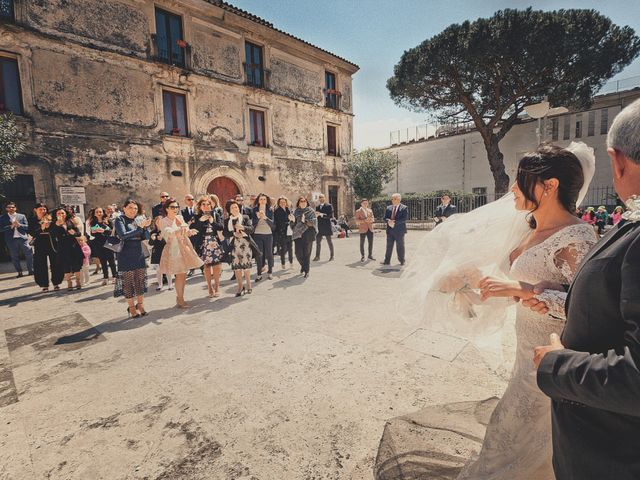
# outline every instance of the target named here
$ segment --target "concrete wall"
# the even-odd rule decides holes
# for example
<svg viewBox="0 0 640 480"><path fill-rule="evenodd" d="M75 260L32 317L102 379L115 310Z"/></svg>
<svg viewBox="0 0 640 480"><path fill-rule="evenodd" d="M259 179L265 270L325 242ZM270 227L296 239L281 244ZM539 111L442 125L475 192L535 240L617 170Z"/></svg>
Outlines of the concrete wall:
<svg viewBox="0 0 640 480"><path fill-rule="evenodd" d="M384 192L390 194L398 190L402 193L421 192L431 192L444 189L472 193L474 188L486 188L490 195L494 190L494 182L481 136L476 131L462 134L440 137L432 139L393 146L384 150L398 155L399 161L398 175L385 188ZM606 134L602 134L600 129L602 112L607 109L609 127L622 108L640 97L640 91L634 90L617 94L612 94L596 98L591 110L595 112L595 131L593 136L588 135L588 112L573 112L555 117L559 120L558 140L552 139L550 118L543 140L550 141L560 146L567 146L573 141L581 141L594 148L596 159L596 171L591 186L591 190L602 188L613 187L609 159L606 150ZM523 154L536 148L537 140L537 121L527 121L513 127L500 143L500 149L504 156L504 164L511 181L515 181L518 163ZM575 138L577 114L582 116L582 138ZM563 139L565 117L568 118L570 135L568 140Z"/></svg>
<svg viewBox="0 0 640 480"><path fill-rule="evenodd" d="M243 192L294 195L328 191L328 185L340 185L340 211L351 209L340 158L326 155L326 125L338 127L339 151L343 157L352 151L351 76L358 70L354 65L258 23L226 11L203 0L163 1L68 0L34 1L19 3L16 25L1 24L2 54L18 60L25 113L18 119L28 141L28 149L17 168L19 173L34 175L37 199L54 206L59 200L58 189L62 185L86 186L88 206L121 201L130 194L147 203L156 203L159 191L166 190L180 198L186 193L201 194L216 176L226 176L235 181ZM150 37L155 30L154 5L182 15L184 38L192 48L191 69L176 68L153 60ZM189 130L189 138L164 135L163 89L186 94ZM244 85L244 40L264 45L267 89L256 89ZM249 111L252 107L265 111L267 148L249 146ZM343 95L341 111L324 108L324 70L335 72Z"/></svg>

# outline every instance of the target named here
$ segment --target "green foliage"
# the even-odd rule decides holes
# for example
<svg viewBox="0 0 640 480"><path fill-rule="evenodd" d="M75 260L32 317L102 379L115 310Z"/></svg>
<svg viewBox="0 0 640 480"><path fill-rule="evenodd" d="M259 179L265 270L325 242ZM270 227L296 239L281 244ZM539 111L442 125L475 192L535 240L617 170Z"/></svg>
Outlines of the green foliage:
<svg viewBox="0 0 640 480"><path fill-rule="evenodd" d="M385 185L392 180L397 164L397 157L390 153L369 148L360 152L358 152L348 159L345 168L345 174L357 198L373 198L381 193Z"/></svg>
<svg viewBox="0 0 640 480"><path fill-rule="evenodd" d="M415 110L428 112L441 123L471 121L482 135L496 186L496 191L505 191L509 184L498 143L517 121L526 104L540 103L546 95L552 105L583 108L589 105L593 96L605 82L634 60L640 52L640 40L630 26L620 27L594 10L574 9L545 12L529 9L523 10L508 9L497 12L491 17L451 25L439 34L404 52L387 84L392 99L399 105Z"/></svg>
<svg viewBox="0 0 640 480"><path fill-rule="evenodd" d="M25 145L21 140L21 136L12 113L0 114L0 183L9 182L15 178L15 168L13 163L18 156L23 152Z"/></svg>

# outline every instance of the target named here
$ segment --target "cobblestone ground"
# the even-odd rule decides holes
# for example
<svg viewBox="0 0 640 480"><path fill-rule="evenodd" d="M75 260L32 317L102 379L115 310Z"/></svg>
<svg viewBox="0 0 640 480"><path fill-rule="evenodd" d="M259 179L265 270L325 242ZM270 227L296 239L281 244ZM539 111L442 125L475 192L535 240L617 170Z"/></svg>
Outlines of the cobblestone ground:
<svg viewBox="0 0 640 480"><path fill-rule="evenodd" d="M359 263L358 237L335 240L336 260L328 263L325 243L322 261L313 263L309 279L300 278L297 266L285 271L276 266L274 279L256 284L252 295L234 299L235 287L225 269L221 298L208 299L201 274L188 280L186 297L193 307L186 311L174 309L173 292L150 290L145 306L152 313L139 319L126 319L124 300L112 298L112 286L101 286L95 275L87 289L71 293L40 293L30 277L15 280L13 272L0 275L0 479L370 479L386 421L436 404L481 400L501 393L505 383L476 360L471 347L457 338L435 335L394 318L393 300L398 293L399 265L381 268L378 262ZM426 233L409 232L408 261L420 237ZM375 254L380 261L384 247L384 236L377 233Z"/></svg>

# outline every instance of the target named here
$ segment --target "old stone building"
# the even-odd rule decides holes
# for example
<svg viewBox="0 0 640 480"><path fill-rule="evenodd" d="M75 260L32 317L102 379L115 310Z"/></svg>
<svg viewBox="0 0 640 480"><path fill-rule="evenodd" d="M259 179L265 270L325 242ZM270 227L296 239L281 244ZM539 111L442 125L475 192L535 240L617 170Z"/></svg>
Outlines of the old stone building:
<svg viewBox="0 0 640 480"><path fill-rule="evenodd" d="M494 182L480 134L472 128L460 129L442 127L437 130L417 129L406 135L392 137L394 144L384 150L396 155L399 161L395 178L384 188L387 194L397 191L404 193L446 191L473 193L489 200L493 200ZM581 141L594 148L596 159L596 171L584 204L616 204L609 159L606 149L606 138L609 128L615 117L624 107L640 97L640 77L634 77L613 86L612 91L596 96L591 107L584 111L572 111L562 114L551 115L545 119L541 133L541 139L564 147L573 141ZM536 120L523 116L522 120L511 129L499 144L504 157L505 169L511 180L515 181L518 162L525 153L535 149L538 141Z"/></svg>
<svg viewBox="0 0 640 480"><path fill-rule="evenodd" d="M262 19L219 0L0 0L0 109L14 111L29 145L18 166L18 179L4 190L24 208L38 199L54 205L60 201L60 186L86 187L86 207L122 201L130 194L148 204L157 202L159 191L166 190L181 200L184 194L214 192L227 199L237 192L295 195L324 192L341 211L350 208L341 160L352 150L352 76L358 69L357 65L282 31Z"/></svg>

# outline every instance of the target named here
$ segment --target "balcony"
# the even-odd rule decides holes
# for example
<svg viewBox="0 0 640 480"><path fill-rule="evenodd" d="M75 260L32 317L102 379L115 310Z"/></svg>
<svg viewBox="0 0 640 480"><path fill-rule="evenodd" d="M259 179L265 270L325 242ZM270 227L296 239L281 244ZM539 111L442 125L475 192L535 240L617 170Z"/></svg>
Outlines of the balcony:
<svg viewBox="0 0 640 480"><path fill-rule="evenodd" d="M325 96L325 107L337 110L340 110L340 103L342 95L340 91L333 89L323 89Z"/></svg>
<svg viewBox="0 0 640 480"><path fill-rule="evenodd" d="M156 34L152 34L153 55L153 60L163 63L181 68L191 70L191 46L183 40L177 40L175 45L170 45L166 39L160 39Z"/></svg>
<svg viewBox="0 0 640 480"><path fill-rule="evenodd" d="M264 89L268 89L268 83L270 76L270 70L264 69L262 64L243 63L243 66L245 74L245 85L256 88Z"/></svg>

